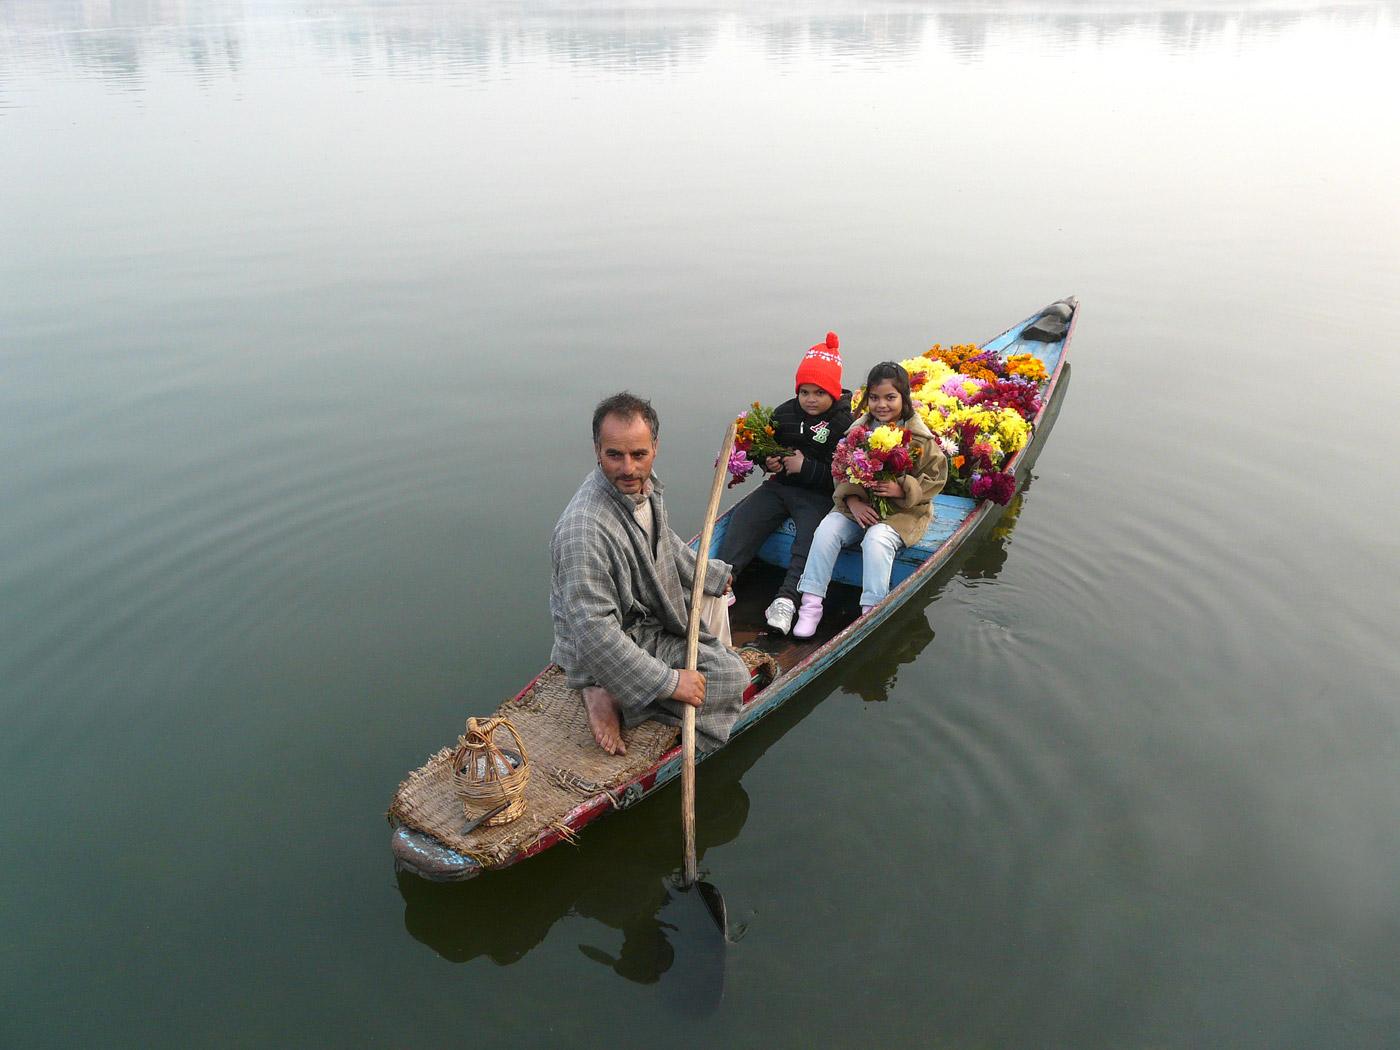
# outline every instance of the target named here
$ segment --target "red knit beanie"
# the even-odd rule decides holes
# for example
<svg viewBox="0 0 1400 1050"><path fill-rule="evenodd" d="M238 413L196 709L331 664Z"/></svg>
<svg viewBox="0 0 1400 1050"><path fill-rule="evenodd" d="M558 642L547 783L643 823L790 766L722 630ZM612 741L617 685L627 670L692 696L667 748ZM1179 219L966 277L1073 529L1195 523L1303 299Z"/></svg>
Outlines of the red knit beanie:
<svg viewBox="0 0 1400 1050"><path fill-rule="evenodd" d="M797 369L795 383L798 388L805 383L817 385L831 395L834 399L839 400L842 393L842 367L838 336L833 332L828 332L825 341L814 345L807 351Z"/></svg>

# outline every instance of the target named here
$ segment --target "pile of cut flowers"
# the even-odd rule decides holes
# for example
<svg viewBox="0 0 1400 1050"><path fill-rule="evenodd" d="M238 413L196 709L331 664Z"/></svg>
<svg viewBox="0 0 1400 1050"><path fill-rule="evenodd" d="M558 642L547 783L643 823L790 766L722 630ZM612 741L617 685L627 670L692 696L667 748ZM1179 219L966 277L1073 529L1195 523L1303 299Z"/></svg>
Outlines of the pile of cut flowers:
<svg viewBox="0 0 1400 1050"><path fill-rule="evenodd" d="M914 406L949 460L946 493L1007 504L1016 490L1014 476L1004 468L1007 458L1025 447L1031 436L1031 421L1042 407L1041 391L1047 375L1044 363L1032 354L1019 354L1003 358L998 352L967 344L946 347L936 344L925 355L899 362L909 375ZM858 403L863 391L857 391L852 404Z"/></svg>

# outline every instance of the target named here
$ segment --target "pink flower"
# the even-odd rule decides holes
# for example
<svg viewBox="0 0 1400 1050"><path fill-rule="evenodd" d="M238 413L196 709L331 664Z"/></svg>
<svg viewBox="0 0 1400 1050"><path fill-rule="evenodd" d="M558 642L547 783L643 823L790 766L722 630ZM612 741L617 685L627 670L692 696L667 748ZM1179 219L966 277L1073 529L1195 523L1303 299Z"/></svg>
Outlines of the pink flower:
<svg viewBox="0 0 1400 1050"><path fill-rule="evenodd" d="M743 450L735 449L731 454L728 464L728 471L730 475L729 488L741 483L755 470L755 465L748 458Z"/></svg>
<svg viewBox="0 0 1400 1050"><path fill-rule="evenodd" d="M945 395L960 399L968 397L965 384L969 377L961 375L956 375L945 380L940 389Z"/></svg>

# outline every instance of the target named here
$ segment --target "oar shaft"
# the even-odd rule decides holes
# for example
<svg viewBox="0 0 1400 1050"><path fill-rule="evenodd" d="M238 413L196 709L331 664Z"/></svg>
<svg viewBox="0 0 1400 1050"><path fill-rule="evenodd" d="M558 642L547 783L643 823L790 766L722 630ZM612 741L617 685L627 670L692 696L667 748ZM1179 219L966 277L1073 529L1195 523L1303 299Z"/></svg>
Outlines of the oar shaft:
<svg viewBox="0 0 1400 1050"><path fill-rule="evenodd" d="M735 438L735 423L731 422L727 429L716 468L703 526L699 539L691 597L687 637L686 670L697 670L701 607L704 597L704 585L714 524L728 471L728 464ZM697 870L695 832L695 707L683 703L682 726L682 811L684 854L683 880L686 887L696 882Z"/></svg>

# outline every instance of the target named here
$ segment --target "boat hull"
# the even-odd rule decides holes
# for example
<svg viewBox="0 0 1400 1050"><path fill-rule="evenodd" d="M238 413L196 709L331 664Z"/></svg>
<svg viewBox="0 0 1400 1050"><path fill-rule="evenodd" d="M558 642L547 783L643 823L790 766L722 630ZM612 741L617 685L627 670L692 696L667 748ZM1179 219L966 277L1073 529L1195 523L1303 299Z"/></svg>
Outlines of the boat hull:
<svg viewBox="0 0 1400 1050"><path fill-rule="evenodd" d="M921 589L952 568L954 560L998 519L1004 508L985 500L970 507L950 533L940 539L891 589L887 597L868 614L859 616L750 698L731 733L731 739L753 727L862 642ZM535 856L615 810L628 809L657 792L681 772L681 751L679 745L666 752L650 769L616 789L592 796L570 810L561 822L568 834L551 828L489 870L503 869ZM486 870L478 861L449 847L423 832L401 825L393 828L390 841L396 868L432 881L456 882L471 879ZM1022 482L1040 451L1058 413L1068 377L1067 351L1079 318L1078 302L1071 299L1075 309L1064 337L1055 345L1053 363L1042 395L1042 409L1033 422L1032 440L1010 459L1005 466ZM982 346L1006 351L1018 342L1018 333L1039 315L1033 315ZM711 553L720 540L725 519L734 512L732 507L718 523ZM534 679L516 697L523 696L534 684Z"/></svg>

